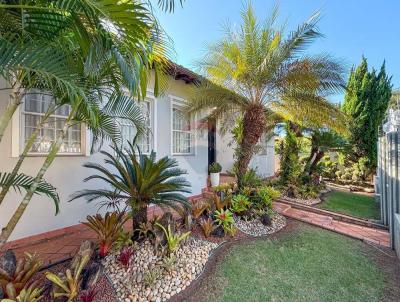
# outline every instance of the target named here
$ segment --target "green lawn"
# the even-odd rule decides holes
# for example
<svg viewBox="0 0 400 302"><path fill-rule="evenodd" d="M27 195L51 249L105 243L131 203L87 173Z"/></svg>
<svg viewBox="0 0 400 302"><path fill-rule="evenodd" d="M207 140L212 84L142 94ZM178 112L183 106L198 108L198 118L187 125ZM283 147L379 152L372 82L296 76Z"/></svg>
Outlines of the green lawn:
<svg viewBox="0 0 400 302"><path fill-rule="evenodd" d="M366 246L360 242L325 230L302 224L296 230L275 240L262 240L233 247L223 261L216 269L216 273L207 279L206 283L199 289L198 294L206 301L303 301L307 302L316 301L381 301L385 286L384 273L366 255L364 250Z"/></svg>
<svg viewBox="0 0 400 302"><path fill-rule="evenodd" d="M316 206L319 208L348 215L360 218L369 219L379 219L380 217L379 207L376 203L373 197L347 192L332 191L325 196L324 201Z"/></svg>

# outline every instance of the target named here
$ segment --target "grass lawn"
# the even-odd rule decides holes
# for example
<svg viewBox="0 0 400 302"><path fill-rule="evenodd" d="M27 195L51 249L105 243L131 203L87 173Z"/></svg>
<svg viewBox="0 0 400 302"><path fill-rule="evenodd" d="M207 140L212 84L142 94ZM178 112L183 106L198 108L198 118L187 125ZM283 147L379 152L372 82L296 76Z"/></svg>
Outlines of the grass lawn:
<svg viewBox="0 0 400 302"><path fill-rule="evenodd" d="M333 191L325 195L323 202L317 205L317 207L323 209L348 215L360 218L369 219L379 219L380 217L379 207L376 203L374 197L367 196L348 192Z"/></svg>
<svg viewBox="0 0 400 302"><path fill-rule="evenodd" d="M215 270L196 291L197 300L201 297L206 301L306 301L382 301L385 290L385 274L365 252L365 248L372 248L359 241L321 229L303 224L297 224L296 229L273 240L260 240L245 244L234 246Z"/></svg>

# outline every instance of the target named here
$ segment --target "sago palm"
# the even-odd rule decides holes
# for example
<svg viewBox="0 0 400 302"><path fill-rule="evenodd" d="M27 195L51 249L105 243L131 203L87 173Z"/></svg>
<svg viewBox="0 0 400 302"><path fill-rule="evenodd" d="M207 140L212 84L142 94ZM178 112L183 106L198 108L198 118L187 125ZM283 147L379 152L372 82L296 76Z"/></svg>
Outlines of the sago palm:
<svg viewBox="0 0 400 302"><path fill-rule="evenodd" d="M183 193L190 193L190 185L183 175L187 173L180 169L176 160L172 158L164 157L158 160L156 159L156 155L153 151L148 155L143 154L139 151L135 152L135 145L130 143L128 148L123 151L114 146L113 149L115 155L105 151L100 151L105 157L105 165L94 163L88 163L83 166L94 170L98 173L88 177L83 181L96 180L102 180L108 188L98 189L89 189L76 192L72 197L71 201L84 196L88 202L112 196L120 199L131 205L133 222L133 230L138 229L140 223L147 221L147 208L149 204L159 205L161 207L169 207L180 213L191 206Z"/></svg>
<svg viewBox="0 0 400 302"><path fill-rule="evenodd" d="M200 71L208 80L203 82L195 92L191 104L191 111L211 109L211 116L218 119L223 124L229 119L238 115L243 116L243 136L239 147L240 151L238 156L237 171L239 185L259 141L266 129L271 129L276 120L276 116L301 122L303 118L320 125L336 125L338 111L323 98L328 94L340 90L344 85L343 70L340 64L327 56L308 56L304 54L305 48L317 38L321 36L317 29L318 15L314 15L285 38L285 30L281 27L276 27L277 8L274 9L270 17L264 22L259 22L256 18L250 2L242 12L242 24L238 27L228 28L225 36L218 42L210 46L206 55L199 65ZM293 106L297 109L294 113L290 110Z"/></svg>

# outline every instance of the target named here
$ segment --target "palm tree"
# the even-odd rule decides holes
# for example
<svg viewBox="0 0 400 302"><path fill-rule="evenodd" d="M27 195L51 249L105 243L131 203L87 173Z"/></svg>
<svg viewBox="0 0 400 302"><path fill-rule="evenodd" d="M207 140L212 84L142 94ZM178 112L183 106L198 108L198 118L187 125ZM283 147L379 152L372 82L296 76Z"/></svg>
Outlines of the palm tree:
<svg viewBox="0 0 400 302"><path fill-rule="evenodd" d="M109 3L109 1L75 1L61 0L52 2L32 1L25 3L18 1L10 1L6 4L0 4L0 13L11 26L0 27L7 30L2 37L8 37L10 29L16 33L12 38L0 41L0 50L4 50L11 56L6 56L0 60L2 75L6 75L6 81L13 81L18 89L34 87L50 90L56 97L60 105L70 104L71 111L58 138L52 145L46 159L20 204L0 236L0 247L5 243L25 211L33 195L43 181L43 177L53 161L69 128L79 122L85 122L94 135L96 142L108 137L115 141L119 134L115 118L123 118L132 122L141 133L143 121L139 108L133 101L131 97L145 97L149 70L155 70L155 92L157 96L164 83L163 77L168 46L164 41L162 32L148 7L132 2ZM51 85L56 79L49 76L49 71L42 74L30 66L24 67L25 57L17 54L31 54L32 60L35 64L44 64L46 59L39 50L42 46L51 58L52 53L46 47L45 41L50 45L55 45L66 53L49 65L53 70L57 70L64 61L67 66L73 66L78 73L70 74L83 88L77 91L67 85ZM15 93L4 116L0 120L0 140L2 133L1 125L6 125L17 107L21 102L22 95L19 90ZM18 177L17 172L25 155L24 152L16 167L8 177L2 193L2 199ZM15 57L7 49L12 46L17 50ZM128 88L130 96L124 95L123 86ZM26 51L29 47L39 51ZM108 103L103 107L105 99L109 99ZM31 138L28 143L35 140Z"/></svg>
<svg viewBox="0 0 400 302"><path fill-rule="evenodd" d="M97 189L89 189L76 192L72 197L73 200L83 197L89 202L97 200L101 198L116 198L131 206L133 225L133 231L137 230L140 223L147 221L147 208L149 204L155 204L164 207L170 207L181 213L183 208L190 208L187 198L181 193L190 193L189 189L190 185L183 176L186 172L180 169L176 160L166 156L156 161L156 155L153 151L149 155L145 155L140 152L135 153L135 140L124 152L115 146L113 147L114 155L105 151L100 152L106 157L104 165L93 163L88 163L83 166L95 170L98 174L87 177L84 181L101 179L109 188Z"/></svg>
<svg viewBox="0 0 400 302"><path fill-rule="evenodd" d="M288 106L295 105L301 115L292 115L293 121L307 117L312 123L333 125L338 123L337 117L331 115L337 113L324 98L328 94L340 90L344 87L343 70L340 64L328 56L308 56L303 53L305 48L317 38L321 36L317 29L318 14L313 15L308 21L302 24L285 39L283 27L275 28L278 11L276 6L270 17L264 22L258 22L250 2L242 12L242 24L237 30L228 28L225 37L218 42L210 46L205 57L200 63L200 72L209 80L202 83L191 101L191 111L197 111L207 109L212 109L211 116L220 120L223 124L234 116L243 116L243 138L240 142L237 169L238 182L240 187L242 177L246 171L257 144L266 128L271 129L271 123L276 121L276 113L284 118L289 118Z"/></svg>

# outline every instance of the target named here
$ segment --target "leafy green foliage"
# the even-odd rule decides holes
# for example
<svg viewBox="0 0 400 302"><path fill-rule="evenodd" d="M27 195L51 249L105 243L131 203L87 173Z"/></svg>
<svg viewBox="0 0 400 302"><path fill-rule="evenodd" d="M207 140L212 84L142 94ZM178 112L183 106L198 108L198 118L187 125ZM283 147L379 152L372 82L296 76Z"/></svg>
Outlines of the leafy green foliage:
<svg viewBox="0 0 400 302"><path fill-rule="evenodd" d="M287 185L289 183L294 184L298 183L300 176L302 172L302 167L299 161L299 147L298 140L295 133L287 125L286 130L286 135L284 140L281 144L279 148L278 153L281 159L280 164L280 180L283 185Z"/></svg>
<svg viewBox="0 0 400 302"><path fill-rule="evenodd" d="M261 186L263 182L262 178L258 175L256 170L252 168L247 170L242 179L242 186L245 187L257 187Z"/></svg>
<svg viewBox="0 0 400 302"><path fill-rule="evenodd" d="M116 250L120 250L125 247L131 246L133 244L132 237L132 233L128 231L121 231L113 246Z"/></svg>
<svg viewBox="0 0 400 302"><path fill-rule="evenodd" d="M72 271L69 267L63 275L57 275L51 272L46 272L45 274L46 278L54 284L52 295L54 299L66 298L68 302L74 301L74 300L78 295L80 290L81 280L81 275L82 271L88 263L91 257L91 252L85 254L77 261L76 265Z"/></svg>
<svg viewBox="0 0 400 302"><path fill-rule="evenodd" d="M277 25L278 9L274 8L266 21L258 21L252 4L248 3L241 12L243 22L238 26L227 27L226 33L220 40L210 46L206 55L199 65L201 73L210 81L204 81L196 91L190 105L191 111L199 111L206 108L212 110L211 117L219 119L225 130L233 127L236 117L243 116L243 126L240 137L237 166L238 186L242 187L241 181L248 167L250 160L263 133L271 131L281 118L319 126L329 126L335 128L342 128L343 113L325 99L325 95L341 91L345 83L343 79L344 70L340 63L326 55L312 56L304 54L304 49L322 35L317 28L319 15L315 14L287 35L283 26Z"/></svg>
<svg viewBox="0 0 400 302"><path fill-rule="evenodd" d="M87 216L87 222L81 222L90 228L95 231L98 237L100 249L99 248L99 253L101 257L105 257L118 239L123 231L123 227L125 223L129 218L128 216L122 213L119 214L115 212L111 213L107 212L103 218L99 213L93 216Z"/></svg>
<svg viewBox="0 0 400 302"><path fill-rule="evenodd" d="M220 173L222 171L222 167L219 163L215 162L213 163L209 166L209 173Z"/></svg>
<svg viewBox="0 0 400 302"><path fill-rule="evenodd" d="M223 209L219 210L216 210L214 213L214 217L217 224L222 226L224 227L228 227L233 224L234 221L232 212L228 209L225 210Z"/></svg>
<svg viewBox="0 0 400 302"><path fill-rule="evenodd" d="M178 250L179 247L181 242L187 239L191 232L186 232L182 234L176 233L173 232L170 225L168 225L167 229L162 225L158 223L156 225L163 230L164 233L166 237L168 250L169 254L171 254Z"/></svg>
<svg viewBox="0 0 400 302"><path fill-rule="evenodd" d="M247 210L251 203L248 197L244 195L240 194L236 194L232 199L231 205L230 209L231 209L233 213L237 213L239 214Z"/></svg>
<svg viewBox="0 0 400 302"><path fill-rule="evenodd" d="M15 266L13 270L11 271L0 270L0 284L2 288L2 291L5 295L5 297L13 300L17 300L17 296L21 294L20 299L27 297L31 294L39 294L39 291L34 288L26 288L26 286L31 280L34 274L41 268L42 262L38 259L36 255L25 253L25 257L21 258L17 261ZM25 291L22 293L23 289Z"/></svg>
<svg viewBox="0 0 400 302"><path fill-rule="evenodd" d="M157 160L155 152L151 152L150 155L144 155L139 150L138 155L135 151L134 143L129 148L123 151L113 145L114 154L103 151L100 152L106 157L105 161L106 165L102 165L97 163L87 163L84 166L99 173L88 177L83 181L96 180L100 180L108 184L108 187L103 189L93 189L78 191L73 195L72 200L83 197L89 202L102 198L110 196L114 196L122 200L131 205L132 213L134 215L151 203L157 205L170 207L182 214L182 207L189 209L190 205L183 193L190 193L189 189L190 185L188 181L182 177L186 172L180 169L176 160L167 156ZM147 215L137 217L133 216L135 230L141 222L147 222Z"/></svg>
<svg viewBox="0 0 400 302"><path fill-rule="evenodd" d="M212 232L216 229L217 226L216 226L211 218L206 218L208 219L203 219L200 221L200 225L206 238L210 237Z"/></svg>
<svg viewBox="0 0 400 302"><path fill-rule="evenodd" d="M28 287L22 289L21 291L15 299L11 299L9 298L0 300L3 302L39 302L43 297L42 295L43 289L39 288L37 288L35 282Z"/></svg>
<svg viewBox="0 0 400 302"><path fill-rule="evenodd" d="M11 173L0 173L0 187L6 186L10 186L20 193L21 193L21 189L27 190L31 187L34 182L34 177L32 177L22 173L16 175L13 179ZM40 195L44 195L52 199L54 202L56 210L57 215L59 211L59 202L60 204L59 196L56 190L56 188L42 179L39 183L35 192L35 193Z"/></svg>
<svg viewBox="0 0 400 302"><path fill-rule="evenodd" d="M378 129L382 122L390 100L392 87L391 78L386 73L384 62L379 72L374 69L369 72L368 67L367 60L364 56L358 68L353 68L349 77L345 98L343 105L343 111L352 117L349 125L350 133L349 142L350 140L351 149L347 151L353 162L357 162L359 158L364 157L368 158L368 167L374 169L377 164L377 149Z"/></svg>

